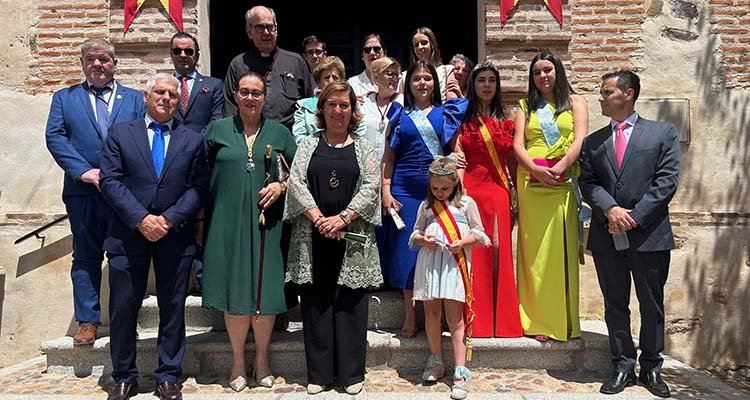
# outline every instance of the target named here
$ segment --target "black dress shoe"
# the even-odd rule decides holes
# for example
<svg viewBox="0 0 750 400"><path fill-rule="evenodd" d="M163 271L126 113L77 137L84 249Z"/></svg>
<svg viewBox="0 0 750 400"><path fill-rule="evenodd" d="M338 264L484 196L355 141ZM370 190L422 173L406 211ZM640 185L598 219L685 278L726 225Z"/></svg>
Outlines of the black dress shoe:
<svg viewBox="0 0 750 400"><path fill-rule="evenodd" d="M128 400L131 396L135 396L137 393L137 384L135 383L120 382L115 384L114 388L110 391L107 400Z"/></svg>
<svg viewBox="0 0 750 400"><path fill-rule="evenodd" d="M624 373L626 372L616 372L616 374L609 380L603 383L600 389L600 393L607 394L616 394L621 392L627 387L632 386L636 384L636 377L634 372Z"/></svg>
<svg viewBox="0 0 750 400"><path fill-rule="evenodd" d="M158 384L156 390L157 394L161 400L182 400L182 394L180 388L176 383L172 382L163 382Z"/></svg>
<svg viewBox="0 0 750 400"><path fill-rule="evenodd" d="M638 378L639 382L651 393L656 396L666 398L670 397L670 391L666 383L661 378L660 372L656 371L650 371L646 373L641 373Z"/></svg>

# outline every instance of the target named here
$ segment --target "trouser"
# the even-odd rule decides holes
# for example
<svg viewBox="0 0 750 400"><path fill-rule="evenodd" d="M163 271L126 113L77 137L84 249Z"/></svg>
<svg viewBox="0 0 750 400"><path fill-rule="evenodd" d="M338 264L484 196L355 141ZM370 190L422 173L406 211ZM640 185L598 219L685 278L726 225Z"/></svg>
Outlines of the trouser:
<svg viewBox="0 0 750 400"><path fill-rule="evenodd" d="M103 246L112 213L110 207L104 199L102 195L97 193L92 195L72 196L64 196L63 200L65 204L73 238L73 259L71 271L71 275L73 290L75 320L79 323L101 323L100 293L102 272L102 263L104 255Z"/></svg>
<svg viewBox="0 0 750 400"><path fill-rule="evenodd" d="M193 259L192 255L185 257L163 255L157 252L152 256L133 256L108 254L110 269L109 273L110 291L110 346L113 370L112 375L116 383L125 382L134 383L138 375L136 364L137 319L146 290L150 263L153 257L159 315L159 326L157 343L158 365L153 377L157 383L168 382L176 382L182 374L181 364L185 353L185 301L190 270Z"/></svg>
<svg viewBox="0 0 750 400"><path fill-rule="evenodd" d="M663 360L660 354L664 349L664 288L668 275L670 259L670 251L640 252L630 250L618 252L612 247L606 251L593 254L599 282L605 305L605 319L608 330L613 366L616 371L629 373L634 370L636 351L631 334L629 305L631 286L631 274L639 304L641 323L639 345L642 354L638 360L641 368L641 373L660 370Z"/></svg>

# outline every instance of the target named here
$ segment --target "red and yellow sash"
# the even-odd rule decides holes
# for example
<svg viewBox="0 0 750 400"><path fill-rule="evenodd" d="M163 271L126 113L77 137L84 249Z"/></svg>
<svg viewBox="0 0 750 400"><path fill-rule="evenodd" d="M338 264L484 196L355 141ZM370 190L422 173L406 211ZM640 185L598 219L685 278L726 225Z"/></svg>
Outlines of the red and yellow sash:
<svg viewBox="0 0 750 400"><path fill-rule="evenodd" d="M465 332L467 348L467 353L466 357L469 362L472 356L472 349L471 338L473 330L473 322L475 317L473 309L472 278L469 271L468 265L468 261L465 250L461 249L458 253L454 253L461 275L465 290ZM437 221L444 233L450 243L461 239L461 234L458 226L446 203L435 199L431 207Z"/></svg>
<svg viewBox="0 0 750 400"><path fill-rule="evenodd" d="M493 164L495 171L500 178L504 186L508 190L510 190L510 186L506 174L505 168L501 162L493 142L491 135L480 114L478 112L476 116L479 124L479 129L483 140L485 144Z"/></svg>

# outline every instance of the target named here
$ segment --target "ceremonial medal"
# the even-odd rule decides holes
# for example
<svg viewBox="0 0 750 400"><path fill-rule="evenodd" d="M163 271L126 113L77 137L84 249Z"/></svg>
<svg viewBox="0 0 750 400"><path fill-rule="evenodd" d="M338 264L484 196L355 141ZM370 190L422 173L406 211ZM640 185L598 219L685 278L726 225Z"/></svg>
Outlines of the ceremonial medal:
<svg viewBox="0 0 750 400"><path fill-rule="evenodd" d="M385 126L386 125L384 120L382 118L378 126L379 131L383 132L382 131L384 130Z"/></svg>

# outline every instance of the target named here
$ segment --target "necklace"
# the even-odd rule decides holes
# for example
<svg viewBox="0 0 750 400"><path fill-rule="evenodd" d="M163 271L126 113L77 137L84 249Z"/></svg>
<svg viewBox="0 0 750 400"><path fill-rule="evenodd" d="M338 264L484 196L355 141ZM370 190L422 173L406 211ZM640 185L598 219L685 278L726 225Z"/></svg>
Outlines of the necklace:
<svg viewBox="0 0 750 400"><path fill-rule="evenodd" d="M260 124L255 130L253 134L249 135L245 134L245 137L248 151L247 152L247 163L246 168L247 172L251 172L255 170L255 164L253 158L253 154L252 147L260 129Z"/></svg>
<svg viewBox="0 0 750 400"><path fill-rule="evenodd" d="M392 103L395 94L386 99L387 101L383 110L381 112L381 108L378 102L378 98L376 93L375 103L377 108L380 115L380 121L378 125L378 130L382 133L386 125L385 117Z"/></svg>
<svg viewBox="0 0 750 400"><path fill-rule="evenodd" d="M334 160L331 153L330 162L331 166L331 170L329 180L329 189L334 190L339 187L340 183L339 179L337 177L336 170L333 165ZM330 149L331 148L335 149L336 147L330 143L327 137L327 133L323 131L323 139ZM346 138L342 143L342 144L346 142Z"/></svg>

